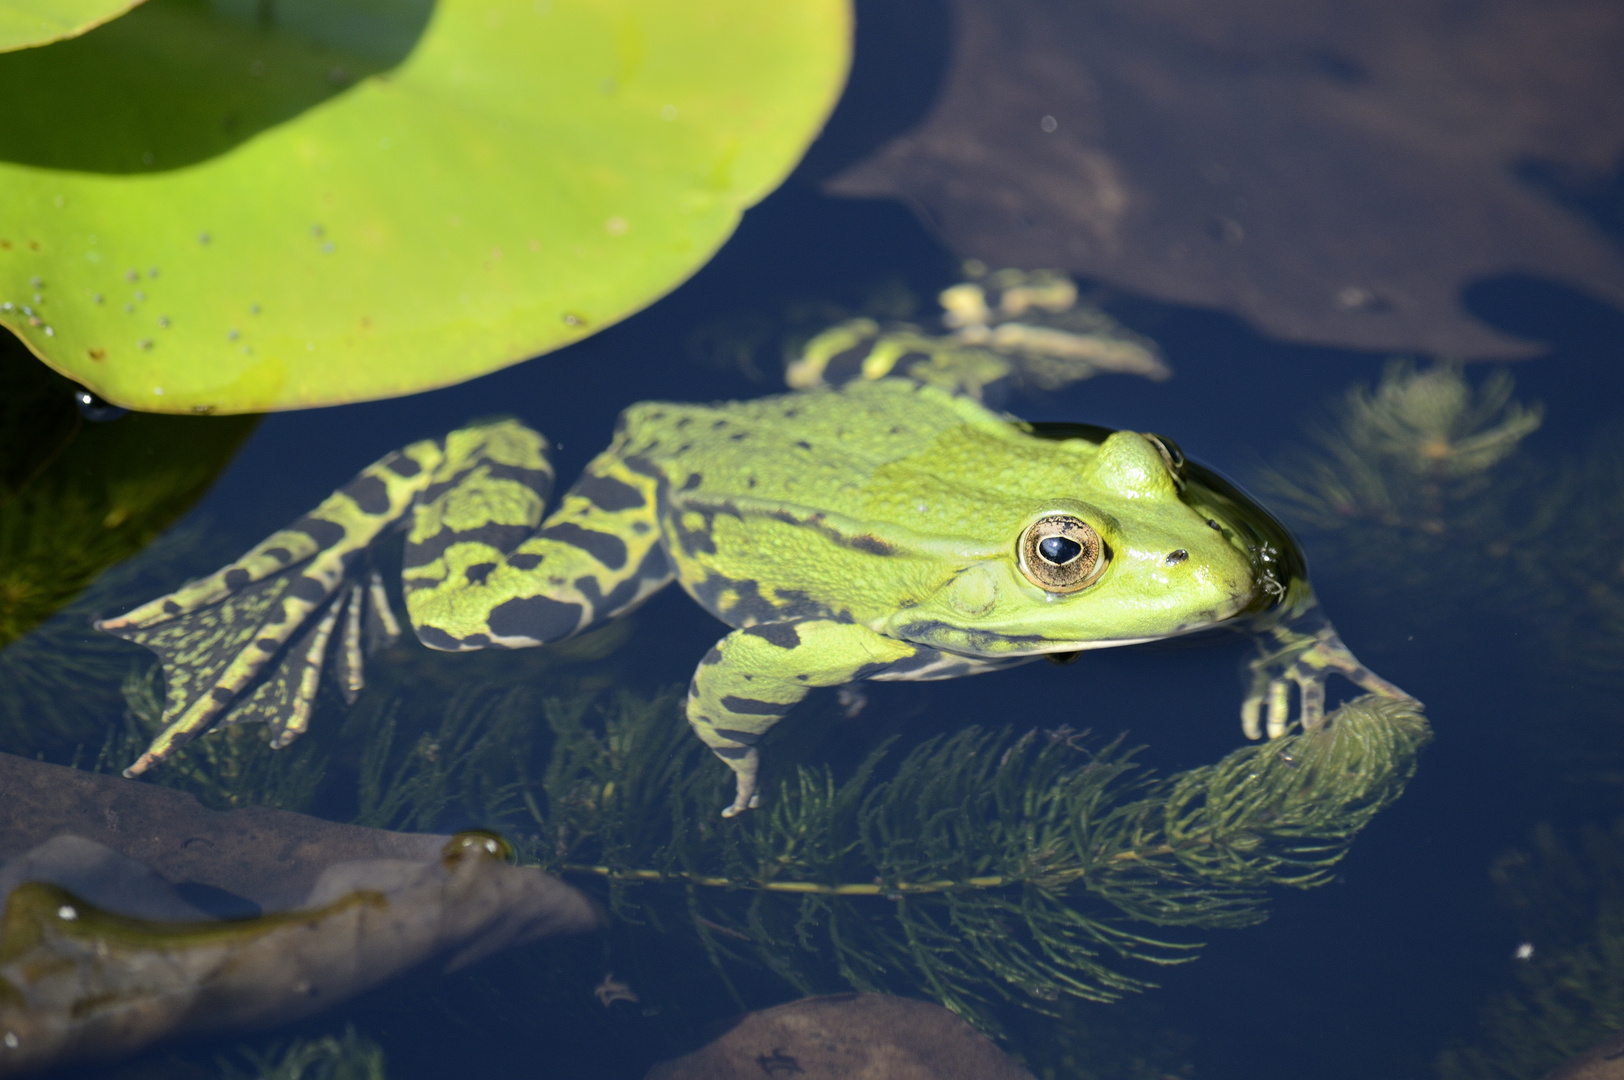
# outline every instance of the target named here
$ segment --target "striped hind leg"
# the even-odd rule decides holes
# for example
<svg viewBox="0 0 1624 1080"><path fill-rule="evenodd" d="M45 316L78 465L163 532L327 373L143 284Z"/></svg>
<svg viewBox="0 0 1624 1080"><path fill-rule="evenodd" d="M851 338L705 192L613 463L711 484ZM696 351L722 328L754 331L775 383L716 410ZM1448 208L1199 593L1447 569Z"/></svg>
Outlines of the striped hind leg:
<svg viewBox="0 0 1624 1080"><path fill-rule="evenodd" d="M471 470L459 482L427 491L414 514L404 559L403 580L408 614L421 642L433 648L454 651L487 648L519 648L558 642L634 608L674 577L659 540L656 480L628 469L612 449L594 460L538 530L528 512L531 506L500 470Z"/></svg>

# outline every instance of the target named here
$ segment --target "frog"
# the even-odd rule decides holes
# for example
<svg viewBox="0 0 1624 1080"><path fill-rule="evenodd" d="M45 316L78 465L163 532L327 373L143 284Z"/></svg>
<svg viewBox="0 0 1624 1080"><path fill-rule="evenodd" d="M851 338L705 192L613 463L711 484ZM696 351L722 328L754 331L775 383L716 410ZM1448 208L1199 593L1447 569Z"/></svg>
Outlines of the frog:
<svg viewBox="0 0 1624 1080"><path fill-rule="evenodd" d="M621 413L611 441L547 513L554 477L547 439L515 418L486 419L385 455L311 511L221 570L96 626L157 652L168 684L163 729L124 775L138 776L218 724L266 721L279 748L304 733L326 672L352 704L365 682L366 653L403 633L373 554L394 532L405 532L400 583L407 620L422 646L452 652L554 645L627 615L673 581L726 627L697 663L683 708L693 732L734 774L728 818L760 804L763 737L814 690L883 680L944 680L1222 628L1245 627L1264 643L1241 707L1244 732L1255 739L1324 723L1325 679L1338 672L1371 693L1409 697L1357 661L1318 608L1295 540L1264 508L1162 435L1082 425L1030 424L931 382L888 376L712 405L641 401Z"/></svg>

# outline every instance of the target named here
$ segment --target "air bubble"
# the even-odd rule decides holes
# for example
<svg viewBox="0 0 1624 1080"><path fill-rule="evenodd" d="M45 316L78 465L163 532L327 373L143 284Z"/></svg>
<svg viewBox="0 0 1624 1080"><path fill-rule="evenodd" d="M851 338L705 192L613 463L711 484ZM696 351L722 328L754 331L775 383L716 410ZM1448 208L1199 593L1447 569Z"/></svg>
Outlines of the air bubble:
<svg viewBox="0 0 1624 1080"><path fill-rule="evenodd" d="M64 921L75 921L78 917L78 913L76 909L70 905L61 905L57 911L57 916Z"/></svg>

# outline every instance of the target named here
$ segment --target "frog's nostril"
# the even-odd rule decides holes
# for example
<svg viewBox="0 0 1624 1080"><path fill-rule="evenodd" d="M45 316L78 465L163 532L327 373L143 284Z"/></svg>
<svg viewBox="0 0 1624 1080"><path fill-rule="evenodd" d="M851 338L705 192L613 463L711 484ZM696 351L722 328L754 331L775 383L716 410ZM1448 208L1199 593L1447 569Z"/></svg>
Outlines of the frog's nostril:
<svg viewBox="0 0 1624 1080"><path fill-rule="evenodd" d="M1165 559L1166 564L1170 566L1178 565L1186 561L1189 557L1186 549L1176 549L1168 554Z"/></svg>

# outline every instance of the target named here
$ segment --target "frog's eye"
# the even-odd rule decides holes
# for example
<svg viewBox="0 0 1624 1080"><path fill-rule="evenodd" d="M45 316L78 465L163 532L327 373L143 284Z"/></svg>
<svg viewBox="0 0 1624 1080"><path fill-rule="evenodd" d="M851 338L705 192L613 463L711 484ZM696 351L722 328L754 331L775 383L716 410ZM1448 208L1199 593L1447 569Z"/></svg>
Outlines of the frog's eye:
<svg viewBox="0 0 1624 1080"><path fill-rule="evenodd" d="M1078 591L1093 583L1103 571L1107 561L1101 539L1094 529L1075 516L1055 514L1043 517L1027 528L1020 538L1018 549L1018 562L1023 575L1035 585L1051 593L1068 593Z"/></svg>
<svg viewBox="0 0 1624 1080"><path fill-rule="evenodd" d="M1144 437L1157 449L1170 473L1177 480L1182 482L1185 476L1185 457L1178 445L1166 437L1147 432Z"/></svg>

